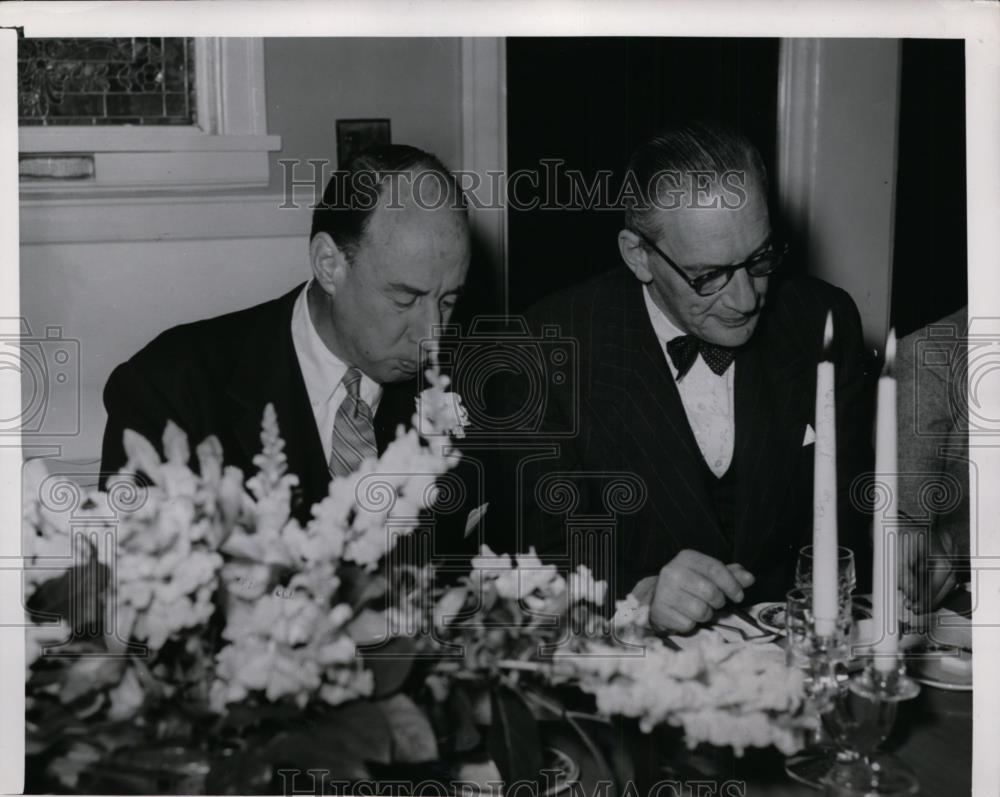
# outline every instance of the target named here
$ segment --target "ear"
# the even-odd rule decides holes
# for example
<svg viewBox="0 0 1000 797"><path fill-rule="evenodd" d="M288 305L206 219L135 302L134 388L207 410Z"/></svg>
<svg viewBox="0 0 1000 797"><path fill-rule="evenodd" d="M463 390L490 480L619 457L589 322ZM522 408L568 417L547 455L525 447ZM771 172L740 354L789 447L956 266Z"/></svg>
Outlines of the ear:
<svg viewBox="0 0 1000 797"><path fill-rule="evenodd" d="M336 292L336 288L342 283L349 265L345 255L327 232L319 232L310 240L310 263L315 280L327 294L331 296Z"/></svg>
<svg viewBox="0 0 1000 797"><path fill-rule="evenodd" d="M623 229L618 234L618 245L621 256L625 263L641 283L646 284L652 283L652 274L648 265L649 254L640 237L633 230Z"/></svg>

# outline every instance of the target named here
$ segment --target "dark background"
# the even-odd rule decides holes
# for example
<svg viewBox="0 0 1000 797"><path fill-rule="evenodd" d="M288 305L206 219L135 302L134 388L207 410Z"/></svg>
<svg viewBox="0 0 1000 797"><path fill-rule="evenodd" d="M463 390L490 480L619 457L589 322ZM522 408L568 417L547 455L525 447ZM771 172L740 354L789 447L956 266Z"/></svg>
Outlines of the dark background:
<svg viewBox="0 0 1000 797"><path fill-rule="evenodd" d="M964 40L903 40L895 235L891 321L900 337L941 318L968 303L967 260Z"/></svg>
<svg viewBox="0 0 1000 797"><path fill-rule="evenodd" d="M692 116L726 122L738 128L759 147L769 172L773 172L777 110L778 39L549 38L509 38L507 44L508 124L508 174L520 169L538 170L542 158L562 158L567 167L591 175L604 168L614 172L614 194L633 148L668 122ZM622 213L611 210L522 210L508 209L508 249L510 308L515 314L546 294L622 264L616 244Z"/></svg>
<svg viewBox="0 0 1000 797"><path fill-rule="evenodd" d="M542 171L541 159L558 157L590 178L602 168L613 171L612 194L616 193L630 153L638 143L672 120L697 117L734 125L759 147L770 174L774 174L777 109L779 40L775 39L551 38L508 38L507 46L508 122L508 175L522 169ZM901 335L940 318L964 304L967 295L964 118L964 43L960 40L904 40L902 47L899 153L891 319ZM516 314L549 292L579 282L596 273L622 265L616 244L622 213L610 210L508 210L509 309ZM804 268L793 256L787 268ZM532 196L527 185L518 196Z"/></svg>

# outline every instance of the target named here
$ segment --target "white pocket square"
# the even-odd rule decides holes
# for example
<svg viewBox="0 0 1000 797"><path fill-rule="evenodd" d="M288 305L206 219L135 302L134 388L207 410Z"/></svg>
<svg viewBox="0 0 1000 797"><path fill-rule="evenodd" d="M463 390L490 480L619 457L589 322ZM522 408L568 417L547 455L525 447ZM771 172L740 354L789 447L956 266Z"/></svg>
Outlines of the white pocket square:
<svg viewBox="0 0 1000 797"><path fill-rule="evenodd" d="M815 432L813 428L810 424L807 424L802 444L803 447L810 445L815 443L816 437Z"/></svg>

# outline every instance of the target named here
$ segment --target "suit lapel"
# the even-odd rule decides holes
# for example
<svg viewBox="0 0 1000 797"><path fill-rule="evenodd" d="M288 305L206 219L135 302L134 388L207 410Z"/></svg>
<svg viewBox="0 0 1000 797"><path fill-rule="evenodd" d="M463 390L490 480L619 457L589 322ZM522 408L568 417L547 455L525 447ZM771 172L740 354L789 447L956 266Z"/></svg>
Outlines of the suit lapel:
<svg viewBox="0 0 1000 797"><path fill-rule="evenodd" d="M242 450L243 460L248 463L261 450L260 425L266 403L274 403L290 472L298 475L300 496L305 509L326 495L329 483L328 453L320 438L292 339L291 322L295 301L302 290L300 286L270 305L269 316L258 319L248 334L228 387L229 395L236 405L232 423L234 434ZM399 424L409 427L414 410L416 379L385 386L374 421L377 448L380 455L393 439Z"/></svg>
<svg viewBox="0 0 1000 797"><path fill-rule="evenodd" d="M291 331L292 310L302 285L275 302L267 317L260 318L248 334L228 387L228 393L237 405L233 420L234 433L248 463L261 449L260 426L264 408L268 403L274 404L290 472L298 476L302 497L308 505L325 495L329 479L326 456L320 441L308 395L295 352Z"/></svg>
<svg viewBox="0 0 1000 797"><path fill-rule="evenodd" d="M648 485L647 508L654 512L655 533L645 535L652 555L655 546L668 542L673 546L706 548L705 540L711 540L708 547L721 550L728 546L713 509L702 474L705 466L682 404L676 384L645 308L640 284L627 274L621 289L596 320L592 333L597 340L606 339L596 349L593 399L601 405L594 410L596 418L620 444L625 466L652 480Z"/></svg>

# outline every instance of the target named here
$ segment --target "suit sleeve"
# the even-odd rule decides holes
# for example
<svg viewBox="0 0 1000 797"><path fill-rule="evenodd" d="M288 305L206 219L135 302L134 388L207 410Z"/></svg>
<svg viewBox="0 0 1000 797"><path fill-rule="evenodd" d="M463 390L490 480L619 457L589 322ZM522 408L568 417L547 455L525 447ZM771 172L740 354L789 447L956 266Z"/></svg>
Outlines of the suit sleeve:
<svg viewBox="0 0 1000 797"><path fill-rule="evenodd" d="M107 418L102 444L100 489L105 489L107 480L124 466L127 460L123 444L124 430L130 429L140 434L152 443L162 457L162 436L168 420L173 420L191 436L195 420L183 407L181 396L189 377L182 376L168 359L159 367L145 360L152 359L145 351L114 369L106 384L103 395Z"/></svg>

